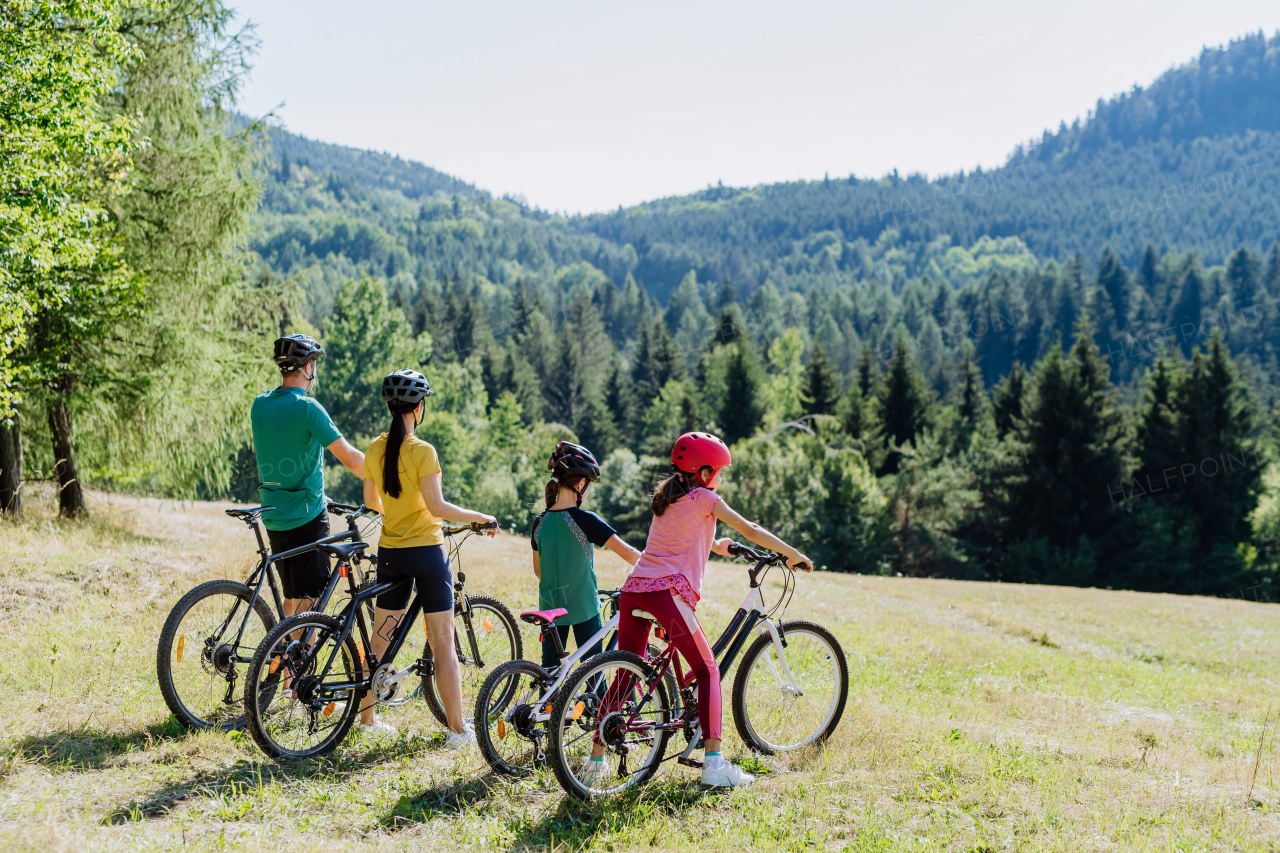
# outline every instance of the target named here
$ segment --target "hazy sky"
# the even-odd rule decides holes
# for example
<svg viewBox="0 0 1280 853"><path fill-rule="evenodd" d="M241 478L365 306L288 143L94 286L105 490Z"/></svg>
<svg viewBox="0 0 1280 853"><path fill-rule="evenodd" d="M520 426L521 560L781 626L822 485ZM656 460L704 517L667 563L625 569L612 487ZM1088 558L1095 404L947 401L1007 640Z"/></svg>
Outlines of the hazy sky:
<svg viewBox="0 0 1280 853"><path fill-rule="evenodd" d="M1129 2L1125 0L1075 0L1053 4L1017 2L802 2L488 3L332 2L328 0L244 0L239 15L256 23L261 50L240 107L256 116L274 109L289 129L315 139L386 151L425 163L499 194L516 192L546 210L593 212L699 189L718 181L738 185L853 174L878 177L893 170L937 174L1001 164L1015 145L1088 111L1098 99L1150 81L1167 68L1245 32L1280 28L1280 4L1274 0Z"/></svg>

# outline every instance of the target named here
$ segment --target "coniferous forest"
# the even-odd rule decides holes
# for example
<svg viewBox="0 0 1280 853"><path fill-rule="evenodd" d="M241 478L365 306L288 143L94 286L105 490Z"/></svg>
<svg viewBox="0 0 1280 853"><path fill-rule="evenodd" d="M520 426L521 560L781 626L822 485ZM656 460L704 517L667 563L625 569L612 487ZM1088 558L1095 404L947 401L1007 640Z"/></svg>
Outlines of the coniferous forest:
<svg viewBox="0 0 1280 853"><path fill-rule="evenodd" d="M65 252L44 265L6 266L5 388L11 411L0 437L0 467L58 480L64 513L83 512L77 484L172 495L257 501L247 411L253 395L273 384L269 342L283 332L315 334L327 349L315 393L357 447L386 429L378 392L383 374L402 366L423 369L435 390L419 434L439 448L449 497L498 515L504 527L525 531L546 481L545 456L558 439L576 438L605 462L593 505L637 546L648 531L648 496L677 434L711 430L733 445L726 499L833 570L1063 584L1274 599L1280 596L1280 474L1274 425L1280 368L1280 36L1246 35L1017 148L1002 168L943 177L836 178L748 188L719 187L597 216L558 216L396 157L315 142L234 114L235 76L248 57L220 4L196 0L156 9L107 3L96 45L71 58L94 66L105 84L86 90L83 75L67 73L65 102L81 105L79 137L33 140L33 174L5 174L6 209L54 176L89 174L62 194L94 215L31 223L27 236L57 225ZM332 496L358 500L359 484L336 463L326 472ZM21 86L4 89L6 117L21 115ZM38 39L30 26L0 33L9 40ZM70 147L91 132L100 140L87 151ZM16 481L0 480L0 497L15 494Z"/></svg>

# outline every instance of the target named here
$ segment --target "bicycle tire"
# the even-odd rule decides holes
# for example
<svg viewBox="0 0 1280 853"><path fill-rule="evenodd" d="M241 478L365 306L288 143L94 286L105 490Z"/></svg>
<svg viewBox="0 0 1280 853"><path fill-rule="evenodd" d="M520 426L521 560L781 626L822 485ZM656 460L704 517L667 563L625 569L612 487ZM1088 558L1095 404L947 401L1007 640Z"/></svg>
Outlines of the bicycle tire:
<svg viewBox="0 0 1280 853"><path fill-rule="evenodd" d="M496 598L485 595L468 595L468 599L474 616L473 625L480 624L482 631L484 622L487 617L496 631L500 627L507 634L506 650L497 653L510 655L501 659L486 659L484 668L475 667L467 663L470 652L460 604L455 607L455 648L459 657L464 715L467 707L468 697L475 697L488 674L495 667L510 660L518 660L523 658L522 640L518 622L508 607ZM421 693L432 714L443 727L448 725L445 709L436 689L433 665L430 676L423 676L421 680ZM432 653L429 643L424 643L423 658L432 662Z"/></svg>
<svg viewBox="0 0 1280 853"><path fill-rule="evenodd" d="M536 742L537 738L526 737L514 723L506 721L516 712L511 707L512 700L517 698L518 683L514 679L524 674L535 686L536 694L532 696L533 703L520 703L533 710L537 701L552 681L546 671L532 662L521 660L512 660L498 666L488 675L477 694L474 715L477 744L482 755L491 768L498 774L513 777L524 777L534 772L539 765L538 751L546 751ZM513 738L531 742L528 761L513 762L493 739L495 732L502 741ZM539 737L546 738L546 726L542 723ZM503 729L496 729L497 719L502 722Z"/></svg>
<svg viewBox="0 0 1280 853"><path fill-rule="evenodd" d="M219 721L209 718L193 707L194 697L183 698L182 693L191 691L180 688L174 672L174 664L182 665L184 658L194 663L199 652L201 668L208 674L209 687L228 681L226 675L218 671L211 658L212 650L208 650L207 641L215 638L206 636L188 657L187 631L183 630L183 621L199 603L215 596L227 596L235 599L247 606L252 597L252 590L244 584L226 579L208 581L192 589L182 596L169 613L160 633L156 654L157 679L161 694L168 708L181 725L189 729L217 729L225 732L244 728L245 720L238 693L235 700L239 713L233 718ZM250 642L242 643L243 649L235 649L237 658L242 650L245 657L250 657L256 648L258 636L263 636L275 628L276 618L270 607L260 597L253 608L262 626L261 635L254 634ZM227 626L227 630L239 632L240 610ZM233 660L230 664L233 686L235 677L235 664ZM229 607L222 613L231 614Z"/></svg>
<svg viewBox="0 0 1280 853"><path fill-rule="evenodd" d="M262 712L271 706L277 687L270 684L260 690L260 677L265 672L270 673L269 680L278 682L278 675L271 672L271 658L277 654L284 638L297 631L311 627L326 632L314 641L318 645L342 631L342 622L323 613L311 611L289 617L278 624L260 644L250 664L249 675L245 680L244 702L246 727L254 741L265 754L277 761L313 758L326 754L338 746L346 737L359 713L361 702L367 690L353 689L343 705L342 715L326 737L310 749L292 750L278 743L267 730ZM354 681L357 676L352 666L359 667L363 657L359 654L353 637L348 636L344 642L347 656L347 678ZM293 700L286 705L288 714L301 705L301 700ZM316 659L325 655L323 649Z"/></svg>
<svg viewBox="0 0 1280 853"><path fill-rule="evenodd" d="M847 700L849 687L847 662L843 649L833 634L827 628L809 621L797 620L780 623L777 627L780 634L793 646L792 639L808 636L816 639L826 650L835 667L833 678L834 691L829 708L813 729L795 740L782 743L764 733L763 720L753 724L749 707L752 675L758 663L763 660L775 673L774 678L781 684L772 661L765 657L773 645L772 636L767 632L761 635L751 644L738 667L732 694L732 707L735 726L744 743L757 752L766 755L794 751L804 747L825 742L836 729L842 717ZM788 695L782 689L779 694Z"/></svg>
<svg viewBox="0 0 1280 853"><path fill-rule="evenodd" d="M591 728L579 721L589 713L594 719L595 710L574 712L584 684L595 676L595 672L615 664L627 669L637 675L646 675L651 672L650 664L634 653L616 650L599 654L580 665L562 685L556 696L548 729L548 758L557 779L566 792L577 799L588 800L595 796L610 795L644 783L654 775L661 765L672 730L662 729L657 732L646 763L639 771L630 774L623 784L601 791L595 791L586 787L569 767L570 761L565 755L565 732L575 725L585 731ZM669 679L663 678L654 685L653 694L667 723L673 719L671 697L667 696ZM565 725L559 724L567 718L575 721ZM613 763L606 752L606 764Z"/></svg>

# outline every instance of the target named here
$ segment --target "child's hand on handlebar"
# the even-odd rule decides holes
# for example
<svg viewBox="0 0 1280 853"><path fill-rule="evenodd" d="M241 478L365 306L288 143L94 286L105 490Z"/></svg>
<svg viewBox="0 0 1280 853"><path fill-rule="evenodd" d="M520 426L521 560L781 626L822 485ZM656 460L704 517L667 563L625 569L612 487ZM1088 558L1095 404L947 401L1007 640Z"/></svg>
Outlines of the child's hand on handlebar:
<svg viewBox="0 0 1280 853"><path fill-rule="evenodd" d="M498 529L496 518L490 515L483 515L485 525L492 525L483 531L484 535L492 538L497 535Z"/></svg>
<svg viewBox="0 0 1280 853"><path fill-rule="evenodd" d="M812 562L807 556L793 549L794 556L787 555L787 567L793 571L797 571L812 572Z"/></svg>
<svg viewBox="0 0 1280 853"><path fill-rule="evenodd" d="M731 556L729 548L735 541L728 537L714 540L712 547L712 551L723 556Z"/></svg>

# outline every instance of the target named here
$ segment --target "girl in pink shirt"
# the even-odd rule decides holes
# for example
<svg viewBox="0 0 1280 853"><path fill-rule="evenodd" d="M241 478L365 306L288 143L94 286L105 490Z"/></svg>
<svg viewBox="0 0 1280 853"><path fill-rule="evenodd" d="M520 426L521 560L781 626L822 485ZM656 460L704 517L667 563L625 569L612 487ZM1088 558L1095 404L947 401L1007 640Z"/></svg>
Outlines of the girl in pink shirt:
<svg viewBox="0 0 1280 853"><path fill-rule="evenodd" d="M723 469L732 464L729 450L722 440L708 433L689 433L678 439L672 453L673 474L659 484L652 498L653 519L646 547L621 589L618 648L643 655L646 651L651 622L633 615L633 609L643 610L655 616L696 677L700 719L705 749L702 777L703 784L729 787L751 783L754 777L725 761L721 753L722 713L720 674L712 650L694 612L700 599L707 558L712 551L727 556L732 539L715 539L716 520L722 521L752 542L785 555L790 569L809 564L808 558L758 525L739 516L715 491L721 483ZM587 769L588 777L604 772L604 746L597 743Z"/></svg>

